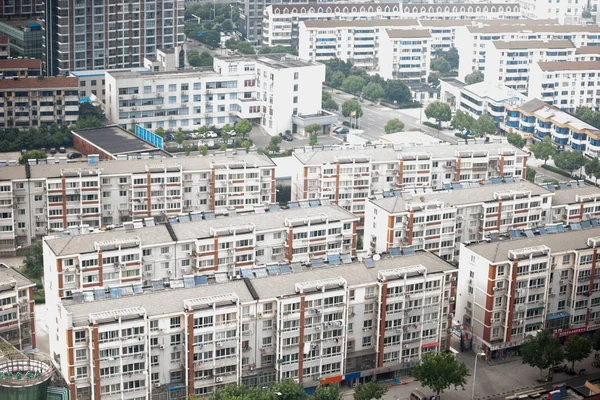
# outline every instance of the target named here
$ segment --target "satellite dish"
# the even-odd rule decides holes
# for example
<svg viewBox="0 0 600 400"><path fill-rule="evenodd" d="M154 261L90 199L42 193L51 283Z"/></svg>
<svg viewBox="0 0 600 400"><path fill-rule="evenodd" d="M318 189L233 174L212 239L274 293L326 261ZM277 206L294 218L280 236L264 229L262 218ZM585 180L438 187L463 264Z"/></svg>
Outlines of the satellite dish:
<svg viewBox="0 0 600 400"><path fill-rule="evenodd" d="M373 260L376 261L380 260L381 258L382 257L378 254L376 254L373 256Z"/></svg>

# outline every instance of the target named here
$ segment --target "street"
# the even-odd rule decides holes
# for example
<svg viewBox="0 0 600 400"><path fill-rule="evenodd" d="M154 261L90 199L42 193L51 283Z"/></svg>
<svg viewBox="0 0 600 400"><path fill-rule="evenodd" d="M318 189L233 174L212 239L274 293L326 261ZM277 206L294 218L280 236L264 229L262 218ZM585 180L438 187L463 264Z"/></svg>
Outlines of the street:
<svg viewBox="0 0 600 400"><path fill-rule="evenodd" d="M422 125L421 121L427 121L423 109L410 109L396 110L383 106L375 104L365 99L361 105L364 114L359 120L360 128L364 130L362 136L368 140L375 141L381 136L385 134L384 127L389 120L396 118L400 119L405 125L405 132L414 129L418 129L434 137L439 137L444 140L453 144L457 143L456 137L446 131L437 132L438 130ZM352 95L333 89L324 87L324 90L330 91L334 100L339 104L339 111L335 112L339 117L341 121L349 119L342 116L342 104L346 101L356 97ZM424 115L419 116L420 112Z"/></svg>
<svg viewBox="0 0 600 400"><path fill-rule="evenodd" d="M186 52L191 50L195 50L200 53L205 52L209 53L211 56L218 55L225 55L225 49L216 49L214 50L206 46L200 42L196 40L192 39L186 39L185 48Z"/></svg>

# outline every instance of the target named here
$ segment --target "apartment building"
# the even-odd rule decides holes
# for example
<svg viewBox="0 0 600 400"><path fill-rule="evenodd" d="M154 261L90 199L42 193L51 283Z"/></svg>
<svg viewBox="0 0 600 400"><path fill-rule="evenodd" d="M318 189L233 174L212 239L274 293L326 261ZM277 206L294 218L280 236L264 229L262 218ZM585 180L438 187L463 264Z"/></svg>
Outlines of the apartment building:
<svg viewBox="0 0 600 400"><path fill-rule="evenodd" d="M521 15L518 4L511 3L472 5L461 3L420 3L416 4L400 3L371 3L367 4L330 2L314 4L272 4L265 9L262 25L262 44L272 46L280 45L285 46L298 47L301 42L299 34L302 23L322 22L327 23L347 22L351 25L369 22L380 24L389 23L402 19L447 20L457 20L458 24L464 24L465 20L488 19L519 19Z"/></svg>
<svg viewBox="0 0 600 400"><path fill-rule="evenodd" d="M600 61L600 49L595 46L583 46L576 49L575 56L575 61Z"/></svg>
<svg viewBox="0 0 600 400"><path fill-rule="evenodd" d="M148 129L163 128L167 130L196 130L201 126L233 124L240 118L247 119L262 126L273 137L287 130L297 133L303 133L303 127L313 123L321 123L325 129L338 120L336 116L320 109L320 103L313 100L320 96L325 75L325 65L302 60L295 56L276 54L236 57L215 57L213 72L195 70L150 73L134 70L107 72L105 78L105 91L106 115L109 120L124 127L131 127L138 123Z"/></svg>
<svg viewBox="0 0 600 400"><path fill-rule="evenodd" d="M573 60L571 61L539 62L530 66L531 71L529 83L529 94L559 108L572 113L579 107L587 107L596 111L600 110L600 89L597 85L600 66L600 61L591 61Z"/></svg>
<svg viewBox="0 0 600 400"><path fill-rule="evenodd" d="M528 82L530 75L531 65L541 62L558 62L572 60L575 54L575 47L570 40L559 40L494 41L486 42L486 57L484 67L485 81L495 84L501 84L524 93L528 93Z"/></svg>
<svg viewBox="0 0 600 400"><path fill-rule="evenodd" d="M77 80L73 78L54 77L46 78L41 77L35 78L20 78L16 76L9 79L0 79L0 115L0 128L14 128L25 129L45 124L71 124L77 120L79 112L79 105L77 93Z"/></svg>
<svg viewBox="0 0 600 400"><path fill-rule="evenodd" d="M0 59L5 59L9 58L11 54L10 51L10 44L8 36L4 35L0 35Z"/></svg>
<svg viewBox="0 0 600 400"><path fill-rule="evenodd" d="M184 0L170 0L132 1L120 0L109 3L99 0L94 0L92 4L84 0L54 0L43 2L42 24L43 44L42 64L45 75L66 75L71 71L97 69L130 68L143 66L144 56L154 55L159 48L173 48L184 43L185 37L183 29L184 21Z"/></svg>
<svg viewBox="0 0 600 400"><path fill-rule="evenodd" d="M379 73L385 79L396 79L417 82L426 82L430 72L431 35L428 29L395 29L384 31L381 36L380 51L380 60Z"/></svg>
<svg viewBox="0 0 600 400"><path fill-rule="evenodd" d="M346 209L361 218L361 226L365 215L365 205L369 197L394 190L402 190L421 187L425 188L440 189L453 182L475 182L495 178L523 178L525 173L526 153L506 143L494 143L482 145L460 145L408 147L396 150L389 146L371 146L353 149L333 149L309 152L294 152L294 167L292 175L292 199L326 199Z"/></svg>
<svg viewBox="0 0 600 400"><path fill-rule="evenodd" d="M391 248L400 248L425 249L438 255L443 259L454 260L459 248L459 243L485 240L495 235L505 234L512 230L531 228L551 222L552 191L527 181L498 183L499 177L482 184L458 186L452 190L422 194L416 193L368 200L366 204L364 241L372 252L381 253L389 252Z"/></svg>
<svg viewBox="0 0 600 400"><path fill-rule="evenodd" d="M0 18L4 19L17 18L28 18L35 17L42 12L42 0L19 0L17 1L2 1L0 4Z"/></svg>
<svg viewBox="0 0 600 400"><path fill-rule="evenodd" d="M548 187L555 192L552 203L552 223L561 223L565 225L575 224L579 223L583 227L588 228L591 226L596 226L597 219L600 215L600 190L594 186L587 186L581 181L570 181L572 182L561 183L558 187L550 186Z"/></svg>
<svg viewBox="0 0 600 400"><path fill-rule="evenodd" d="M0 168L0 211L7 216L0 221L1 251L14 252L17 248L29 246L32 239L38 239L50 233L84 225L94 228L103 228L152 216L160 222L183 213L210 211L221 213L234 209L239 211L252 210L275 202L275 185L274 164L268 157L254 153L204 157L192 157L173 159L148 159L113 161L104 161L94 165L83 162L64 164L50 158L43 164L22 166L12 162L10 166Z"/></svg>
<svg viewBox="0 0 600 400"><path fill-rule="evenodd" d="M554 3L537 0L519 0L520 7L524 18L533 19L556 19L562 24L570 24L577 25L582 24L582 14L589 4L581 0L575 0L567 2L562 2L558 1Z"/></svg>
<svg viewBox="0 0 600 400"><path fill-rule="evenodd" d="M0 262L0 337L7 341L16 348L22 351L29 350L36 347L35 320L33 290L36 284L14 269Z"/></svg>
<svg viewBox="0 0 600 400"><path fill-rule="evenodd" d="M557 20L513 20L511 21L478 21L470 25L457 27L455 31L455 45L459 53L459 79L464 80L465 76L475 70L484 72L488 46L485 45L491 41L507 41L570 40L576 48L587 46L597 46L600 42L600 26L572 25L559 25Z"/></svg>
<svg viewBox="0 0 600 400"><path fill-rule="evenodd" d="M569 148L574 150L583 152L587 157L594 158L600 154L600 131L594 127L561 110L554 106L548 104L544 101L535 98L518 106L506 105L507 114L504 121L498 125L501 130L507 133L516 133L529 140L542 140L548 136L557 147L561 149Z"/></svg>
<svg viewBox="0 0 600 400"><path fill-rule="evenodd" d="M32 77L36 77L41 75L41 62L37 59L0 59L0 77L3 79L15 77L23 78Z"/></svg>
<svg viewBox="0 0 600 400"><path fill-rule="evenodd" d="M342 380L351 385L370 377L391 378L397 373L405 373L427 353L449 349L451 317L454 311L456 268L428 252L414 252L410 255L371 259L321 267L288 267L255 277L250 269L250 278L216 283L212 278L181 289L146 289L133 295L99 301L65 300L49 312L51 351L62 375L68 383L73 399L96 399L112 396L141 397L166 392L167 385L181 388L190 395L204 396L227 384L267 385L285 378L295 379L307 387Z"/></svg>
<svg viewBox="0 0 600 400"><path fill-rule="evenodd" d="M559 337L565 338L570 335L597 329L600 322L600 298L597 280L597 248L600 229L596 228L573 230L562 233L552 233L547 226L547 234L529 238L461 246L459 262L459 276L456 318L473 334L474 351L484 351L491 359L504 355L504 351L517 349L530 334L541 329L550 329Z"/></svg>

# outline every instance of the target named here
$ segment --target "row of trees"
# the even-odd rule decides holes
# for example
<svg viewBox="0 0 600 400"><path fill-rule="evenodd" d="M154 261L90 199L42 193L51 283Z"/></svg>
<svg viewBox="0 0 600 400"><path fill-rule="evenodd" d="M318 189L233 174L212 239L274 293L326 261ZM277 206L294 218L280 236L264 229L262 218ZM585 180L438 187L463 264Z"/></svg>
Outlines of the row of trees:
<svg viewBox="0 0 600 400"><path fill-rule="evenodd" d="M428 78L428 83L434 86L438 86L440 78L451 76L455 76L459 65L459 56L456 48L452 47L446 51L439 49L434 52L430 65L431 72Z"/></svg>
<svg viewBox="0 0 600 400"><path fill-rule="evenodd" d="M540 379L543 379L543 372L550 368L561 364L565 360L571 363L571 370L575 369L575 363L583 360L590 356L592 349L597 351L600 350L600 330L596 331L591 340L578 335L573 335L569 337L563 349L560 345L560 341L548 329L540 332L534 337L527 340L521 345L520 351L524 362L540 370Z"/></svg>
<svg viewBox="0 0 600 400"><path fill-rule="evenodd" d="M581 120L595 127L596 128L600 129L600 112L596 112L587 107L582 106L576 108L575 116Z"/></svg>
<svg viewBox="0 0 600 400"><path fill-rule="evenodd" d="M494 120L487 114L483 114L476 119L465 112L458 110L452 120L452 126L456 129L470 131L473 136L478 137L495 134L496 130L496 126Z"/></svg>
<svg viewBox="0 0 600 400"><path fill-rule="evenodd" d="M188 50L187 55L188 63L193 67L213 67L213 58L208 52L204 51L201 53L195 50Z"/></svg>
<svg viewBox="0 0 600 400"><path fill-rule="evenodd" d="M188 38L198 39L203 43L212 47L218 47L220 43L220 33L234 30L235 26L239 19L239 10L228 3L214 3L212 4L193 4L187 5L184 14L186 22L184 26L184 32Z"/></svg>
<svg viewBox="0 0 600 400"><path fill-rule="evenodd" d="M336 89L341 89L347 92L358 96L361 95L365 98L372 101L385 100L403 105L412 104L412 96L409 88L404 82L397 80L385 80L380 75L369 76L363 68L354 67L351 63L337 59L326 61L326 77L325 84Z"/></svg>

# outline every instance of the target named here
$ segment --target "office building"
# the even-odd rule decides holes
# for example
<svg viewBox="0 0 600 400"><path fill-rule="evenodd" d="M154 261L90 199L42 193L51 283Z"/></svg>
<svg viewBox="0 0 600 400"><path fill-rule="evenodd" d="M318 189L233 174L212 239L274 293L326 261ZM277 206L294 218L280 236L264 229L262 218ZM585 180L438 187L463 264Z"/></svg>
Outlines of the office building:
<svg viewBox="0 0 600 400"><path fill-rule="evenodd" d="M359 23L373 22L378 24L387 21L392 23L396 20L404 19L443 20L445 23L455 19L459 25L469 20L504 19L516 19L521 18L520 6L515 3L499 3L477 4L455 3L420 3L416 4L400 3L341 3L331 2L314 4L272 4L265 9L262 25L262 44L270 46L280 45L284 46L299 47L299 33L302 23L315 22L328 22L334 25L338 22Z"/></svg>
<svg viewBox="0 0 600 400"><path fill-rule="evenodd" d="M462 322L465 331L472 332L474 351L484 351L490 360L504 355L506 350L516 350L530 334L545 328L564 338L574 333L578 334L597 329L600 322L600 298L596 274L597 246L599 241L600 229L596 228L582 229L581 225L571 224L572 230L563 233L557 232L557 227L564 231L563 225L546 228L542 234L529 238L460 246L458 289L456 319Z"/></svg>
<svg viewBox="0 0 600 400"><path fill-rule="evenodd" d="M21 78L36 77L41 75L41 61L38 59L0 59L0 77L4 79L9 78L17 77Z"/></svg>
<svg viewBox="0 0 600 400"><path fill-rule="evenodd" d="M598 87L598 77L600 73L600 60L594 61L573 60L569 61L539 62L530 66L529 95L542 100L556 107L572 113L579 107L587 107L595 111L600 110L600 87ZM593 57L600 57L600 50L598 55Z"/></svg>
<svg viewBox="0 0 600 400"><path fill-rule="evenodd" d="M107 71L105 79L106 117L113 122L127 128L138 124L150 129L163 128L167 130L196 130L201 126L233 124L241 118L260 124L270 135L275 136L288 130L303 135L305 126L314 123L322 124L324 131L329 132L330 126L337 121L337 116L320 109L320 102L315 102L314 98L320 98L325 74L325 65L302 60L294 56L278 54L250 56L215 57L214 71L186 71L150 73L137 71Z"/></svg>
<svg viewBox="0 0 600 400"><path fill-rule="evenodd" d="M170 49L184 43L184 0L142 1L130 1L120 0L109 3L97 1L92 5L85 1L54 0L44 2L43 21L43 51L42 64L45 75L67 75L71 71L97 69L130 68L143 66L145 55L155 55L158 48Z"/></svg>
<svg viewBox="0 0 600 400"><path fill-rule="evenodd" d="M449 348L451 320L454 309L456 268L428 252L414 252L408 255L361 262L347 259L347 264L308 268L297 265L292 269L287 264L254 277L258 270L247 269L247 279L217 283L211 278L181 289L145 289L135 294L98 301L85 301L79 297L59 303L48 315L52 356L68 384L73 398L85 399L125 395L143 397L179 387L191 395L204 396L228 384L266 386L286 378L297 379L305 388L340 380L351 386L370 377L393 378L396 374L404 374L427 353L444 351Z"/></svg>
<svg viewBox="0 0 600 400"><path fill-rule="evenodd" d="M487 49L490 47L485 45L492 41L543 41L570 40L576 48L587 46L597 46L600 42L600 26L576 25L561 25L555 20L512 20L510 21L478 21L472 25L460 26L455 29L455 45L460 56L458 78L464 81L465 76L476 70L484 72L485 68Z"/></svg>
<svg viewBox="0 0 600 400"><path fill-rule="evenodd" d="M34 306L33 290L36 284L14 269L0 262L0 303L1 307L0 316L0 337L5 340L19 350L23 351L36 348L36 340Z"/></svg>
<svg viewBox="0 0 600 400"><path fill-rule="evenodd" d="M486 42L486 55L484 67L484 80L493 84L500 84L524 93L528 92L528 79L534 75L530 71L532 65L542 62L561 62L572 60L575 54L575 47L570 40L563 39L559 40L493 41Z"/></svg>
<svg viewBox="0 0 600 400"><path fill-rule="evenodd" d="M14 166L0 167L0 205L3 216L0 229L0 250L13 253L17 248L29 246L32 239L38 239L54 232L85 225L93 229L111 226L120 226L125 222L151 217L160 222L184 213L208 211L223 213L230 209L243 210L253 210L255 206L264 206L275 202L275 187L274 164L268 157L254 153L236 155L182 158L162 160L148 159L117 161L103 161L95 165L82 162L63 164L52 158L48 159L45 164L29 165L16 165L16 161L8 162Z"/></svg>
<svg viewBox="0 0 600 400"><path fill-rule="evenodd" d="M516 133L528 140L542 140L546 137L550 137L553 144L560 149L570 148L584 153L587 157L594 158L600 154L600 130L557 108L541 100L535 98L520 105L506 104L506 116L504 122L499 123L498 128L507 133Z"/></svg>
<svg viewBox="0 0 600 400"><path fill-rule="evenodd" d="M402 248L406 247L428 250L447 260L454 260L460 243L479 241L499 235L508 234L511 230L533 228L551 222L552 191L527 181L513 182L497 184L500 178L495 178L496 182L490 181L481 186L465 184L465 189L459 186L451 190L422 194L418 193L368 200L366 204L365 217L364 243L372 252L379 253L389 252L391 248Z"/></svg>
<svg viewBox="0 0 600 400"><path fill-rule="evenodd" d="M524 178L527 153L506 143L492 143L483 145L459 145L406 147L398 151L389 146L371 146L354 149L327 149L309 152L293 152L294 165L292 177L292 199L326 199L346 209L361 218L361 226L364 221L366 200L371 196L395 190L403 190L413 188L423 188L442 189L445 184L461 182L477 182L494 178Z"/></svg>
<svg viewBox="0 0 600 400"><path fill-rule="evenodd" d="M10 47L14 54L22 57L40 59L42 58L42 28L37 20L2 20L0 23L0 35L5 35L9 37Z"/></svg>
<svg viewBox="0 0 600 400"><path fill-rule="evenodd" d="M0 128L12 128L27 129L31 127L37 127L42 124L62 123L67 124L73 123L78 119L79 111L79 105L77 93L77 80L73 78L53 77L45 78L41 77L35 78L20 78L15 76L9 79L0 79L0 109L4 114L0 122Z"/></svg>

